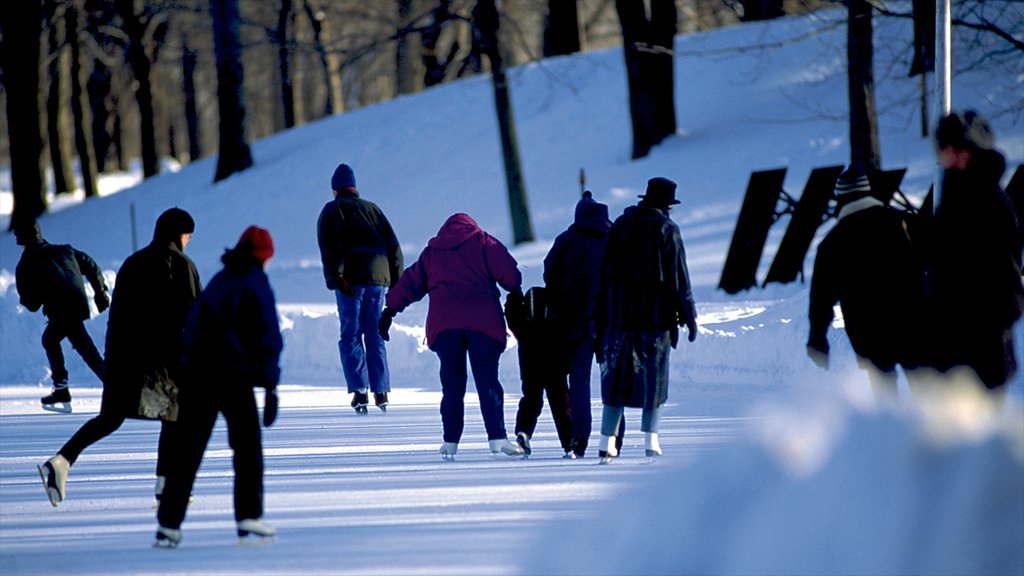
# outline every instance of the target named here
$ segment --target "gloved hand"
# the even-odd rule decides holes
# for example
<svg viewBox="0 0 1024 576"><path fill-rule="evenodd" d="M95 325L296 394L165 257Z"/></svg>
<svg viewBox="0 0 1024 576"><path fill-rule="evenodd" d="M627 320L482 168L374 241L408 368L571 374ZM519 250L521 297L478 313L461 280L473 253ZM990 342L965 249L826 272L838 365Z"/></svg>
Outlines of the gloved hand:
<svg viewBox="0 0 1024 576"><path fill-rule="evenodd" d="M811 343L809 342L806 349L808 357L819 367L826 370L829 370L829 346L827 342L821 343Z"/></svg>
<svg viewBox="0 0 1024 576"><path fill-rule="evenodd" d="M110 305L110 299L105 291L100 291L95 294L94 299L99 313L103 313Z"/></svg>
<svg viewBox="0 0 1024 576"><path fill-rule="evenodd" d="M688 342L693 342L697 339L698 328L695 319L691 319L685 324L688 331Z"/></svg>
<svg viewBox="0 0 1024 576"><path fill-rule="evenodd" d="M344 276L339 274L336 280L337 285L339 290L345 295L350 297L355 295L355 292L348 281Z"/></svg>
<svg viewBox="0 0 1024 576"><path fill-rule="evenodd" d="M275 421L278 413L279 403L279 398L274 388L268 388L265 393L265 402L263 416L263 423L264 427L270 427Z"/></svg>
<svg viewBox="0 0 1024 576"><path fill-rule="evenodd" d="M378 322L378 330L381 337L384 341L389 341L389 332L393 319L397 313L392 309L385 307Z"/></svg>
<svg viewBox="0 0 1024 576"><path fill-rule="evenodd" d="M525 322L524 295L519 288L509 292L506 298L504 309L505 318L509 329L517 339L521 339L523 335L523 330Z"/></svg>
<svg viewBox="0 0 1024 576"><path fill-rule="evenodd" d="M605 364L605 358L603 342L599 339L595 338L593 343L595 358L598 364Z"/></svg>

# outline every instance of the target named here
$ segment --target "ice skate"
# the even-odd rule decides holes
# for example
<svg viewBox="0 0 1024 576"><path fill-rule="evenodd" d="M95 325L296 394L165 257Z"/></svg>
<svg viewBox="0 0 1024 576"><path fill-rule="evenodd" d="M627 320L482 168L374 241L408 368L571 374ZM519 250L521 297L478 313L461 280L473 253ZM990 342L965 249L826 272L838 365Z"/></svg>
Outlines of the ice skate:
<svg viewBox="0 0 1024 576"><path fill-rule="evenodd" d="M577 459L577 457L576 453L571 450L567 450L564 454L562 458L565 459L569 460L573 460Z"/></svg>
<svg viewBox="0 0 1024 576"><path fill-rule="evenodd" d="M381 411L386 413L388 404L389 404L387 391L383 393L374 393L374 400L375 404Z"/></svg>
<svg viewBox="0 0 1024 576"><path fill-rule="evenodd" d="M50 503L55 507L62 502L65 496L65 488L66 480L70 465L66 459L60 455L56 455L42 465L37 467Z"/></svg>
<svg viewBox="0 0 1024 576"><path fill-rule="evenodd" d="M602 435L599 450L599 463L603 465L610 464L613 460L619 456L619 451L616 445L615 438L614 436L606 436Z"/></svg>
<svg viewBox="0 0 1024 576"><path fill-rule="evenodd" d="M351 404L357 414L368 414L368 401L369 403L368 395L365 389L363 390L354 392Z"/></svg>
<svg viewBox="0 0 1024 576"><path fill-rule="evenodd" d="M237 524L237 534L240 540L240 544L255 543L265 543L271 541L276 535L276 529L266 524L261 518L240 520Z"/></svg>
<svg viewBox="0 0 1024 576"><path fill-rule="evenodd" d="M525 458L526 454L524 450L519 444L511 442L506 438L504 439L495 439L488 442L492 456L503 459L508 458Z"/></svg>
<svg viewBox="0 0 1024 576"><path fill-rule="evenodd" d="M458 448L458 443L448 442L444 442L441 447L439 451L441 455L443 460L448 461L453 461Z"/></svg>
<svg viewBox="0 0 1024 576"><path fill-rule="evenodd" d="M41 403L44 410L67 414L72 412L71 397L70 392L66 383L55 383L50 394L41 398Z"/></svg>
<svg viewBox="0 0 1024 576"><path fill-rule="evenodd" d="M181 538L181 531L178 529L174 529L158 526L153 547L158 548L172 549L177 547L179 545Z"/></svg>
<svg viewBox="0 0 1024 576"><path fill-rule="evenodd" d="M645 453L649 463L654 463L662 454L657 432L647 432L645 439Z"/></svg>
<svg viewBox="0 0 1024 576"><path fill-rule="evenodd" d="M516 436L517 443L522 450L524 454L524 458L528 458L532 451L530 444L530 437L524 432L519 432Z"/></svg>

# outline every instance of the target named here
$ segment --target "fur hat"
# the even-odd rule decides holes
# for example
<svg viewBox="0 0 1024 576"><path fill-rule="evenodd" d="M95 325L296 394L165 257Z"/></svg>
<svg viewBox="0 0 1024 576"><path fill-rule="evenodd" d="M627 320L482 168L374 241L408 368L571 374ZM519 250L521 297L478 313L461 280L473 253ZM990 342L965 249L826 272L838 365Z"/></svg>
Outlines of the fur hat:
<svg viewBox="0 0 1024 576"><path fill-rule="evenodd" d="M582 197L575 206L574 223L579 224L586 225L607 230L610 226L608 206L593 199L591 191L588 190L583 193Z"/></svg>
<svg viewBox="0 0 1024 576"><path fill-rule="evenodd" d="M346 164L343 163L338 165L332 177L331 182L332 190L336 190L339 191L351 188L356 188L356 180L352 168Z"/></svg>
<svg viewBox="0 0 1024 576"><path fill-rule="evenodd" d="M192 234L195 229L195 224L193 219L188 212L180 208L174 207L163 212L157 219L154 230L154 240L169 242L172 241L176 243L179 241L182 234Z"/></svg>
<svg viewBox="0 0 1024 576"><path fill-rule="evenodd" d="M964 112L953 112L942 118L938 123L935 133L936 146L940 149L950 147L965 150L992 150L994 146L994 136L990 126L982 117L972 110L968 110Z"/></svg>
<svg viewBox="0 0 1024 576"><path fill-rule="evenodd" d="M850 168L843 172L837 179L835 186L835 196L840 201L848 201L858 199L867 196L871 194L871 186L868 177L860 171L854 168Z"/></svg>
<svg viewBox="0 0 1024 576"><path fill-rule="evenodd" d="M22 223L16 226L14 231L17 245L26 246L36 244L42 240L41 230L37 221L31 220Z"/></svg>
<svg viewBox="0 0 1024 576"><path fill-rule="evenodd" d="M262 264L271 258L274 253L274 246L270 233L265 229L255 226L249 226L242 234L234 250L237 253L250 255Z"/></svg>
<svg viewBox="0 0 1024 576"><path fill-rule="evenodd" d="M655 177L648 181L647 189L645 194L638 197L644 199L646 203L655 206L669 206L681 203L675 197L676 183L669 179L661 177Z"/></svg>

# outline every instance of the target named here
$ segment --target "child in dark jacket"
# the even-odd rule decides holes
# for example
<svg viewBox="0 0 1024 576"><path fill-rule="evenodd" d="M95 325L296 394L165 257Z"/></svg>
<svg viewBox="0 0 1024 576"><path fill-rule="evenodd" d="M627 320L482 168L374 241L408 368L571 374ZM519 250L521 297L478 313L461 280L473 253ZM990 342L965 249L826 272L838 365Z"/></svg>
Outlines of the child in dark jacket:
<svg viewBox="0 0 1024 576"><path fill-rule="evenodd" d="M248 536L271 537L276 531L263 521L263 460L260 424L254 391L257 386L266 389L263 425L273 425L277 411L276 387L280 378L279 358L283 347L274 295L263 267L274 251L272 240L267 230L252 226L244 232L235 248L227 250L222 258L225 268L214 276L190 312L185 331L185 355L186 385L181 388L179 423L176 432L179 458L168 474L158 513L157 547L175 547L181 539L180 528L199 466L219 414L224 414L235 471L234 507L239 538Z"/></svg>
<svg viewBox="0 0 1024 576"><path fill-rule="evenodd" d="M41 398L44 409L71 413L71 396L68 387L68 373L66 369L61 344L64 339L68 340L101 382L105 380L106 372L103 360L84 325L84 321L90 317L90 310L84 286L83 275L93 287L95 303L100 314L108 308L110 301L101 270L93 258L69 245L54 245L43 240L38 222L32 221L15 227L16 243L24 248L23 254L16 268L16 285L22 305L32 313L41 309L48 321L42 336L42 343L50 366L53 385L52 393Z"/></svg>

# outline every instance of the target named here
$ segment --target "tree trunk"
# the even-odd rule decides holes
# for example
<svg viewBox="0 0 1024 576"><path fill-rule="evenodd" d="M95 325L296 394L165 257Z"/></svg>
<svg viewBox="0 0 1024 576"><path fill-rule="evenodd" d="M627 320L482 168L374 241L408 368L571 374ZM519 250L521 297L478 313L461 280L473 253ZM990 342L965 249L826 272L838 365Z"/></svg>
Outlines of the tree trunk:
<svg viewBox="0 0 1024 576"><path fill-rule="evenodd" d="M337 57L326 48L330 42L330 36L329 29L321 11L313 4L313 0L304 0L305 11L312 27L314 36L314 44L324 70L327 93L327 98L325 106L325 115L330 115L344 113L344 106L342 96L340 72L338 68Z"/></svg>
<svg viewBox="0 0 1024 576"><path fill-rule="evenodd" d="M498 40L499 16L494 0L478 0L473 10L473 18L482 51L487 55L491 65L492 82L494 87L495 102L501 140L510 210L513 228L513 239L514 245L535 240L529 214L515 130L515 124L508 87Z"/></svg>
<svg viewBox="0 0 1024 576"><path fill-rule="evenodd" d="M772 19L784 15L783 4L782 0L741 0L741 4L743 8L742 21L754 21Z"/></svg>
<svg viewBox="0 0 1024 576"><path fill-rule="evenodd" d="M439 52L441 48L440 43L442 33L454 16L450 9L450 0L439 0L437 6L432 10L431 17L432 21L430 26L425 28L420 35L420 40L422 48L423 84L425 88L443 83L447 77L449 68L453 63L459 48L459 44L457 40L450 45L445 56L441 56Z"/></svg>
<svg viewBox="0 0 1024 576"><path fill-rule="evenodd" d="M251 152L245 136L245 114L243 72L241 57L240 18L239 0L211 0L211 9L213 22L218 86L218 100L220 116L219 128L219 155L214 182L220 181L235 173L245 170L252 165Z"/></svg>
<svg viewBox="0 0 1024 576"><path fill-rule="evenodd" d="M654 144L658 141L656 125L654 118L655 103L648 64L643 51L648 49L648 30L649 26L643 3L632 0L616 0L616 6L623 35L623 47L628 85L630 112L633 136L632 159L646 157Z"/></svg>
<svg viewBox="0 0 1024 576"><path fill-rule="evenodd" d="M96 157L97 171L103 174L107 169L107 162L113 142L112 130L115 112L112 108L111 101L112 81L111 70L98 58L94 58L92 71L89 76L87 83L87 89L91 121L92 144Z"/></svg>
<svg viewBox="0 0 1024 576"><path fill-rule="evenodd" d="M197 54L188 43L187 38L182 37L182 64L184 108L188 147L189 162L193 162L201 158L201 146L200 121L196 97L195 76L195 71L197 67Z"/></svg>
<svg viewBox="0 0 1024 576"><path fill-rule="evenodd" d="M49 66L49 88L47 94L47 131L55 194L64 194L75 190L74 174L71 166L71 143L66 93L66 80L70 76L67 44L64 1L59 0L46 0L45 7L48 24Z"/></svg>
<svg viewBox="0 0 1024 576"><path fill-rule="evenodd" d="M418 15L418 2L414 0L398 0L399 26L399 32L396 44L396 81L398 94L405 94L420 92L423 87L420 52L421 51L419 34L412 33L405 30L412 23L412 19Z"/></svg>
<svg viewBox="0 0 1024 576"><path fill-rule="evenodd" d="M288 129L296 126L295 101L295 92L290 63L291 53L288 35L288 26L290 22L294 28L294 13L292 0L282 0L278 13L278 20L274 35L278 51L278 67L281 86L282 107L284 128Z"/></svg>
<svg viewBox="0 0 1024 576"><path fill-rule="evenodd" d="M850 0L848 10L849 17L847 54L848 58L851 166L869 174L879 168L881 163L879 146L873 72L872 11L871 4L866 0Z"/></svg>
<svg viewBox="0 0 1024 576"><path fill-rule="evenodd" d="M547 57L572 54L581 51L581 43L577 0L548 0L548 12L545 22L543 40L543 55Z"/></svg>
<svg viewBox="0 0 1024 576"><path fill-rule="evenodd" d="M42 161L43 147L41 94L40 41L44 16L41 3L32 1L22 2L0 1L0 28L3 34L3 77L7 100L8 135L11 160L11 180L13 191L13 206L10 224L12 229L23 222L29 222L45 212L46 206L44 171Z"/></svg>
<svg viewBox="0 0 1024 576"><path fill-rule="evenodd" d="M677 127L674 90L674 39L677 31L678 15L675 0L651 0L650 33L651 33L650 50L645 56L650 62L648 69L651 75L650 84L653 94L654 107L655 143L659 143L667 137L675 134Z"/></svg>
<svg viewBox="0 0 1024 576"><path fill-rule="evenodd" d="M152 65L143 43L146 33L146 24L135 10L134 0L116 0L117 9L123 23L123 31L126 37L126 58L136 82L135 96L139 111L140 135L140 143L144 178L159 174L160 168L156 140L156 119L151 76Z"/></svg>
<svg viewBox="0 0 1024 576"><path fill-rule="evenodd" d="M67 23L67 36L71 51L71 106L75 129L75 145L78 157L85 196L89 198L98 196L97 171L90 120L87 116L88 102L82 65L81 35L82 21L81 0L69 0L66 13Z"/></svg>

